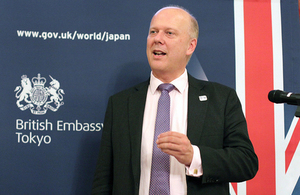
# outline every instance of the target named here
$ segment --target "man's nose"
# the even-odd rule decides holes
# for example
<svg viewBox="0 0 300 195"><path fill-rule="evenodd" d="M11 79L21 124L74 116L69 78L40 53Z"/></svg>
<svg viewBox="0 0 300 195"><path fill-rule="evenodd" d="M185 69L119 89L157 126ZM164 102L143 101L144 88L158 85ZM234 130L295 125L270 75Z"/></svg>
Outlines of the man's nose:
<svg viewBox="0 0 300 195"><path fill-rule="evenodd" d="M157 43L163 44L164 42L164 36L163 32L158 32L154 38L154 41Z"/></svg>

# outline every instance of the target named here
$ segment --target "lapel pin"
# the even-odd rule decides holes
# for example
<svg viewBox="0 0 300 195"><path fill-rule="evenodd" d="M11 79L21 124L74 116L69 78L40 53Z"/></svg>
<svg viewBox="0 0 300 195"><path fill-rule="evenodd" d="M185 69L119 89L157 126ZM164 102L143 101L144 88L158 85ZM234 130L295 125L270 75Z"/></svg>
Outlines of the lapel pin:
<svg viewBox="0 0 300 195"><path fill-rule="evenodd" d="M202 101L207 101L207 96L205 95L201 95L203 96L199 96L199 100Z"/></svg>

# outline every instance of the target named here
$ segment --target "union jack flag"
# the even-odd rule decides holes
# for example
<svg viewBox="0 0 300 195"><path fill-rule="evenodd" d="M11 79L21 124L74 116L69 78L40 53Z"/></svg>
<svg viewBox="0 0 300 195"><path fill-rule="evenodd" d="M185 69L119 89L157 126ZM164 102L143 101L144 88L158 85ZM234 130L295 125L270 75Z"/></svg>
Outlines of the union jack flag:
<svg viewBox="0 0 300 195"><path fill-rule="evenodd" d="M288 90L295 89L296 91L300 81L299 63L299 19L298 4L297 0L260 0L256 1L246 0L234 0L235 35L236 67L236 89L241 100L248 124L249 134L259 158L259 170L255 178L247 182L235 184L231 184L231 195L250 194L262 194L293 195L300 194L300 184L299 180L300 172L300 122L293 114L296 108L281 104L274 104L268 101L267 97L268 91L275 89Z"/></svg>
<svg viewBox="0 0 300 195"><path fill-rule="evenodd" d="M300 194L300 147L299 143L300 137L300 119L294 116L296 106L280 104L274 104L268 101L268 92L274 89L289 90L296 92L300 92L300 37L298 0L233 0L234 24L234 34L235 68L235 87L241 101L248 125L249 134L259 159L259 170L255 178L249 181L240 183L231 183L230 188L231 195L255 195L259 194L266 195L296 195ZM199 60L192 56L190 64L198 64L195 66L188 66L188 71L199 79L208 80L201 66ZM231 25L230 21L226 26ZM201 67L197 70L195 67Z"/></svg>

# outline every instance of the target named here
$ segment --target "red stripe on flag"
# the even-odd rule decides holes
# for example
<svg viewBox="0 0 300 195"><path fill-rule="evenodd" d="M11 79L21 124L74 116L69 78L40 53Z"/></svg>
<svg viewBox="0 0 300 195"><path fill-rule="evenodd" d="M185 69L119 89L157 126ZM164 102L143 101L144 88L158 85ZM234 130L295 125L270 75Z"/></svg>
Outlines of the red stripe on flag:
<svg viewBox="0 0 300 195"><path fill-rule="evenodd" d="M236 195L237 193L237 183L233 182L231 184L235 193Z"/></svg>
<svg viewBox="0 0 300 195"><path fill-rule="evenodd" d="M285 158L286 156L285 163L285 171L287 172L288 169L292 159L294 155L300 140L300 121L299 121L296 126L294 130L293 134L287 147L285 153Z"/></svg>
<svg viewBox="0 0 300 195"><path fill-rule="evenodd" d="M276 187L275 172L275 148L274 125L274 105L268 101L267 96L268 92L273 89L273 60L272 37L271 6L271 0L261 0L257 1L249 0L244 0L244 15L245 37L245 98L246 114L249 132L250 137L253 143L254 147L259 159L259 170L255 178L247 183L247 194L275 194Z"/></svg>

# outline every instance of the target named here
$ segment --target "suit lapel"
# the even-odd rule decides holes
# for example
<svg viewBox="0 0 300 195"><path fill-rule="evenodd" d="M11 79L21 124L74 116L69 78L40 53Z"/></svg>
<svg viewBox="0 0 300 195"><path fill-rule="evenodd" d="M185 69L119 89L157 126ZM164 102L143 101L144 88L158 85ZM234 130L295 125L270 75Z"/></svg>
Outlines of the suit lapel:
<svg viewBox="0 0 300 195"><path fill-rule="evenodd" d="M205 85L205 82L197 80L189 75L189 81L188 102L188 120L187 131L187 135L193 145L199 145L198 141L199 142L202 131L208 104L209 96L210 95L203 90L203 89Z"/></svg>
<svg viewBox="0 0 300 195"><path fill-rule="evenodd" d="M132 94L129 98L128 106L129 116L129 132L130 130L131 154L132 168L135 181L135 183L139 183L140 173L140 162L141 146L142 128L144 111L147 92L149 81L141 84L136 87L136 92Z"/></svg>

